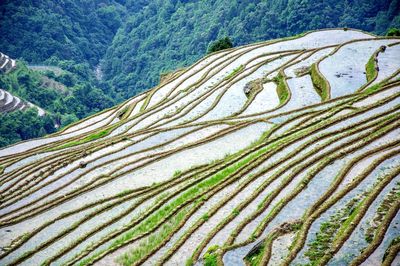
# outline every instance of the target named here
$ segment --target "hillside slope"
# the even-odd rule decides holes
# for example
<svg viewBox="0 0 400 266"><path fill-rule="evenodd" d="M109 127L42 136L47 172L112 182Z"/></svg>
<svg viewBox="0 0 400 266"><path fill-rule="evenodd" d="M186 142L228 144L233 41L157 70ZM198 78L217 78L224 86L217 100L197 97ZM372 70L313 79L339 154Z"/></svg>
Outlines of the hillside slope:
<svg viewBox="0 0 400 266"><path fill-rule="evenodd" d="M112 40L115 33L121 25L121 17L127 10L116 1L110 0L87 0L78 2L67 0L57 2L45 0L37 1L5 0L0 3L1 22L0 27L0 47L9 55L14 58L22 58L31 63L43 62L53 56L66 60L71 59L77 62L88 62L95 65L105 52Z"/></svg>
<svg viewBox="0 0 400 266"><path fill-rule="evenodd" d="M154 0L148 2L143 9L137 9L134 13L128 12L125 21L117 32L104 57L102 65L105 79L111 82L116 90L125 97L134 95L158 83L160 73L170 71L179 67L190 65L204 55L210 42L224 37L228 35L236 46L259 41L290 36L306 31L328 27L347 27L358 28L381 35L385 34L389 27L400 27L400 4L398 0L326 0L322 1L300 0L276 0L272 1L256 0L230 0L200 1L174 0Z"/></svg>
<svg viewBox="0 0 400 266"><path fill-rule="evenodd" d="M48 0L33 1L5 0L0 2L0 46L2 51L14 58L26 60L29 64L47 64L58 65L57 61L70 60L67 67L85 65L93 71L101 69L104 74L105 87L111 84L111 88L103 89L111 98L115 93L122 99L126 99L158 83L160 74L184 66L188 66L204 55L210 42L226 36L230 37L236 46L264 40L290 36L306 31L327 27L353 27L383 35L392 27L400 28L400 0L326 0L317 2L309 0L276 0L272 1L258 0L215 0L211 1L165 0L91 0L77 1L65 0L56 2ZM90 76L86 75L86 81L90 81Z"/></svg>
<svg viewBox="0 0 400 266"><path fill-rule="evenodd" d="M329 265L399 265L400 179L400 38L382 38L357 30L329 29L310 32L289 38L256 43L210 54L184 70L169 75L161 84L120 104L81 121L48 137L19 143L0 150L0 265L159 265L193 265L245 265L296 265L300 264Z"/></svg>
<svg viewBox="0 0 400 266"><path fill-rule="evenodd" d="M16 67L16 61L8 56L0 52L0 70L1 72L6 73L10 71Z"/></svg>
<svg viewBox="0 0 400 266"><path fill-rule="evenodd" d="M0 113L6 112L10 112L18 110L25 110L26 108L33 107L37 108L38 113L39 117L45 115L45 111L41 108L36 106L31 103L23 101L19 97L15 96L8 92L4 90L0 89Z"/></svg>

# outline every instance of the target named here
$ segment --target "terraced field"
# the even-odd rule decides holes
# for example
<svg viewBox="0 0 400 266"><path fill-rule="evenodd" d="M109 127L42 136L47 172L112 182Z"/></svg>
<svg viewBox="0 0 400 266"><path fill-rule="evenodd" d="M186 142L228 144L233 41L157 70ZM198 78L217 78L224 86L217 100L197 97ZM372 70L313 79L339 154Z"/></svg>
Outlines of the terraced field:
<svg viewBox="0 0 400 266"><path fill-rule="evenodd" d="M11 112L19 110L25 110L26 108L33 107L37 108L39 116L43 116L46 112L41 108L29 102L27 102L16 96L11 94L10 92L0 89L0 113Z"/></svg>
<svg viewBox="0 0 400 266"><path fill-rule="evenodd" d="M9 72L15 68L16 66L16 61L8 56L0 52L0 71L5 72L5 73Z"/></svg>
<svg viewBox="0 0 400 266"><path fill-rule="evenodd" d="M399 38L383 38L355 30L332 29L310 32L290 38L268 41L217 52L206 57L189 67L167 76L161 84L115 107L88 118L48 137L20 143L0 150L0 227L1 265L218 265L400 265L400 80Z"/></svg>
<svg viewBox="0 0 400 266"><path fill-rule="evenodd" d="M46 112L41 108L29 102L23 100L7 91L0 88L0 113L10 112L20 110L24 110L30 107L34 107L38 109L38 115L43 116ZM7 73L11 71L16 68L16 61L8 56L0 52L0 73Z"/></svg>

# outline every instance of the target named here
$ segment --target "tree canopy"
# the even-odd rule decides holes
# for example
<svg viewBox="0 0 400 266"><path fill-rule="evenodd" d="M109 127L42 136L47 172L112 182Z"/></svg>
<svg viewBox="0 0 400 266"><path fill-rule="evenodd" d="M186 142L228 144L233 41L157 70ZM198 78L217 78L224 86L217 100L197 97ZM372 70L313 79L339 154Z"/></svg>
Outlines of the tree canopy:
<svg viewBox="0 0 400 266"><path fill-rule="evenodd" d="M234 47L233 46L233 44L229 37L225 37L223 38L218 40L210 43L210 44L207 50L207 54L218 51L230 48Z"/></svg>
<svg viewBox="0 0 400 266"><path fill-rule="evenodd" d="M400 30L396 28L390 28L387 33L387 36L400 36Z"/></svg>

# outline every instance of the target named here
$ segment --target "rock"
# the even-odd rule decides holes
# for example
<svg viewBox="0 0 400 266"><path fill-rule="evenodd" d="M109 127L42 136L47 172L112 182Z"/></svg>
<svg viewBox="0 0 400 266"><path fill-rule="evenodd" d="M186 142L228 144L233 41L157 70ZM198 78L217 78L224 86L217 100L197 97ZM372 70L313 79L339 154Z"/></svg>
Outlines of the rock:
<svg viewBox="0 0 400 266"><path fill-rule="evenodd" d="M80 168L85 168L87 166L87 162L81 161L79 164Z"/></svg>
<svg viewBox="0 0 400 266"><path fill-rule="evenodd" d="M249 95L251 91L251 84L249 83L247 83L244 88L243 90L246 95Z"/></svg>
<svg viewBox="0 0 400 266"><path fill-rule="evenodd" d="M250 251L249 251L245 257L251 257L253 254L258 253L256 252L260 249L264 242L264 240L259 241Z"/></svg>
<svg viewBox="0 0 400 266"><path fill-rule="evenodd" d="M310 67L304 66L302 67L300 67L294 70L295 75L298 77L302 76L310 72Z"/></svg>

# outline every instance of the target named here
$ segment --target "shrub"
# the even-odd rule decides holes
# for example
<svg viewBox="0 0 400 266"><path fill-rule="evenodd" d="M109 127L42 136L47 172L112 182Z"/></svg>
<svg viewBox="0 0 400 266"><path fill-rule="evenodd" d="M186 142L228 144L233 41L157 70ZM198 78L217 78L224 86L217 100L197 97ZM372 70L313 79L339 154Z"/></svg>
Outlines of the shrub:
<svg viewBox="0 0 400 266"><path fill-rule="evenodd" d="M390 28L387 32L386 36L400 36L400 29L394 28Z"/></svg>
<svg viewBox="0 0 400 266"><path fill-rule="evenodd" d="M207 54L211 54L210 53L226 49L234 47L233 46L233 44L229 37L225 37L223 38L218 40L210 43L208 47Z"/></svg>
<svg viewBox="0 0 400 266"><path fill-rule="evenodd" d="M209 217L209 215L207 213L203 215L202 218L204 221L208 221Z"/></svg>
<svg viewBox="0 0 400 266"><path fill-rule="evenodd" d="M214 266L218 265L217 260L217 256L216 252L219 248L218 244L213 246L211 246L204 255L203 260L204 258L204 265L207 266Z"/></svg>
<svg viewBox="0 0 400 266"><path fill-rule="evenodd" d="M176 170L173 175L173 177L177 177L182 175L182 171L178 170Z"/></svg>
<svg viewBox="0 0 400 266"><path fill-rule="evenodd" d="M243 67L245 66L241 65L236 68L224 78L224 80L228 80L235 76L236 75L245 68Z"/></svg>

